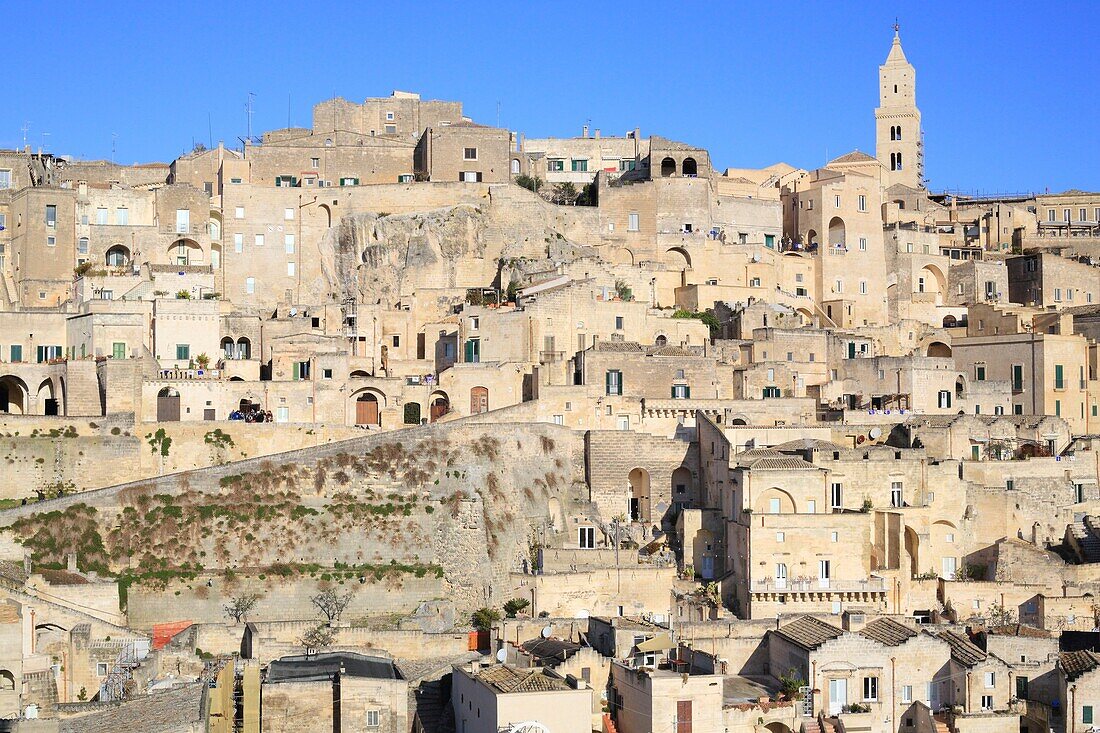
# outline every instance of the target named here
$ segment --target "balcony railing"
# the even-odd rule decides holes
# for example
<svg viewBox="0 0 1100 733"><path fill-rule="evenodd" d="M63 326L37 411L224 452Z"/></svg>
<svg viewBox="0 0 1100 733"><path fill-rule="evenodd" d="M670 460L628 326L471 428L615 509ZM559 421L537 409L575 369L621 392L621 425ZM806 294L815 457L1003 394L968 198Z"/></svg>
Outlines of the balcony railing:
<svg viewBox="0 0 1100 733"><path fill-rule="evenodd" d="M561 351L540 351L540 363L550 363L559 362L564 360L565 352Z"/></svg>
<svg viewBox="0 0 1100 733"><path fill-rule="evenodd" d="M886 588L884 578L872 578L861 580L812 579L802 579L786 580L770 578L753 582L750 590L755 593L793 593L816 592L885 592Z"/></svg>

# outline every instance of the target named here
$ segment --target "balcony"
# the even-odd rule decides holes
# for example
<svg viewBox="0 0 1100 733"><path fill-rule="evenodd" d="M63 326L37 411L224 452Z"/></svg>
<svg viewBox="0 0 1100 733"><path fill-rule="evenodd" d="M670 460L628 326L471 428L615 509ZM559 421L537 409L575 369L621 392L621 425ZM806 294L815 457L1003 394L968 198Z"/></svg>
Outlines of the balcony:
<svg viewBox="0 0 1100 733"><path fill-rule="evenodd" d="M883 600L886 592L886 581L881 578L872 578L860 580L815 579L817 578L788 580L770 578L753 582L750 589L756 600L777 600L781 598L786 602L806 601L811 602L842 599L851 601L872 602Z"/></svg>
<svg viewBox="0 0 1100 733"><path fill-rule="evenodd" d="M560 362L565 360L565 352L561 351L539 351L539 361L544 364Z"/></svg>

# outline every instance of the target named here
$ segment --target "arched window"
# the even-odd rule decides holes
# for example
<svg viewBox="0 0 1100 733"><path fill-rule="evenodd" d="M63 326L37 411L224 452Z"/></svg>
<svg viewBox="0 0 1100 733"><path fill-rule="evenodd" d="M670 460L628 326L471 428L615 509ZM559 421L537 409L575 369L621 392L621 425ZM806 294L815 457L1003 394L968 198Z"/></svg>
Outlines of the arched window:
<svg viewBox="0 0 1100 733"><path fill-rule="evenodd" d="M511 172L513 175L517 175L521 172L520 161L517 159L512 159L511 164Z"/></svg>
<svg viewBox="0 0 1100 733"><path fill-rule="evenodd" d="M682 166L682 174L685 176L697 176L697 163L694 158L689 157L684 159Z"/></svg>
<svg viewBox="0 0 1100 733"><path fill-rule="evenodd" d="M895 127L896 131L896 140L901 140L902 138L902 129L900 125L899 125Z"/></svg>
<svg viewBox="0 0 1100 733"><path fill-rule="evenodd" d="M117 244L109 248L106 254L106 265L110 267L122 267L129 263L129 252L128 248L121 244Z"/></svg>
<svg viewBox="0 0 1100 733"><path fill-rule="evenodd" d="M662 160L661 167L661 177L668 177L676 174L676 163L674 159L670 157L667 157Z"/></svg>
<svg viewBox="0 0 1100 733"><path fill-rule="evenodd" d="M242 337L237 340L237 359L251 359L251 344L249 339L245 337Z"/></svg>

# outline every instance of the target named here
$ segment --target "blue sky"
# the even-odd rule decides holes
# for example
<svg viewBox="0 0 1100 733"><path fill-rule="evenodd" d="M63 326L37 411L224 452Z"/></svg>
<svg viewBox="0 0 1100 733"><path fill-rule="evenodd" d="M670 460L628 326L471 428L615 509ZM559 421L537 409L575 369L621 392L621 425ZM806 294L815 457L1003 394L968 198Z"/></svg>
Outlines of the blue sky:
<svg viewBox="0 0 1100 733"><path fill-rule="evenodd" d="M959 3L932 9L925 3L628 2L482 3L397 2L313 3L201 2L9 3L3 14L8 29L4 101L0 105L0 147L21 146L25 121L30 145L85 158L110 158L114 142L118 162L170 160L200 142L234 141L246 131L246 93L255 92L253 131L286 126L289 105L292 124L309 125L311 104L335 94L356 101L400 89L464 102L467 115L484 124L499 124L532 136L577 136L586 122L610 135L635 128L707 147L717 168L762 166L781 160L807 169L854 148L873 153L878 68L889 50L895 14L900 19L905 52L916 67L930 187L1003 192L1100 188L1099 98L1092 88L1100 74L1100 55L1086 30L1098 27L1100 3L1064 3L1046 10L1024 3Z"/></svg>

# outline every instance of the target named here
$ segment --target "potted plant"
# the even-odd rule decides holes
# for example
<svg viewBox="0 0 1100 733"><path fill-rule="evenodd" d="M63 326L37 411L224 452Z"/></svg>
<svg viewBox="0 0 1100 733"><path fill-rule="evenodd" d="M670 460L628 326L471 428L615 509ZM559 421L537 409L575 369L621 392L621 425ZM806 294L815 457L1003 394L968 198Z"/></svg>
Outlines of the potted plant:
<svg viewBox="0 0 1100 733"><path fill-rule="evenodd" d="M205 370L209 366L210 360L209 356L205 353L200 353L196 358L196 362L199 368Z"/></svg>

